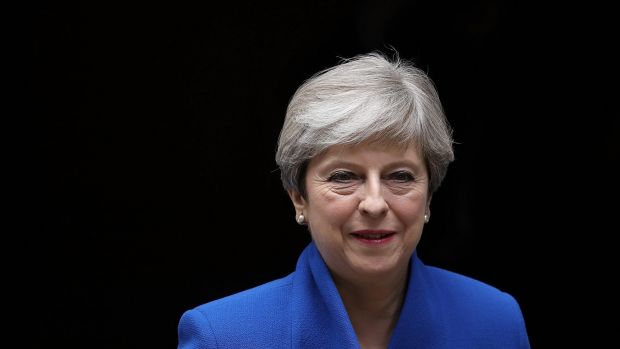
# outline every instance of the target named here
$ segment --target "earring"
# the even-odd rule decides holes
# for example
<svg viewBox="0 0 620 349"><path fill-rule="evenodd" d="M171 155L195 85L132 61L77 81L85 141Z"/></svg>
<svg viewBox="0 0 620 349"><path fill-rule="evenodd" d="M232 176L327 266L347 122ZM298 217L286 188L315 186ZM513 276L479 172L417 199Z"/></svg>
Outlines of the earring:
<svg viewBox="0 0 620 349"><path fill-rule="evenodd" d="M300 214L297 219L297 223L301 225L305 224L306 222L305 216L302 214Z"/></svg>
<svg viewBox="0 0 620 349"><path fill-rule="evenodd" d="M429 214L427 212L424 216L424 222L427 223L429 222L430 218Z"/></svg>

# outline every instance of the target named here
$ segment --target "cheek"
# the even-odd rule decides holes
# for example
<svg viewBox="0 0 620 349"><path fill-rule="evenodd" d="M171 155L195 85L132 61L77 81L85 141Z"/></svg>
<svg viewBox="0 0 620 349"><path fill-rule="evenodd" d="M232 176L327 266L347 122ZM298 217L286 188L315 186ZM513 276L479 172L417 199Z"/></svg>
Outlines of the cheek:
<svg viewBox="0 0 620 349"><path fill-rule="evenodd" d="M352 215L354 210L354 206L346 202L341 202L343 203L335 205L332 207L326 207L325 215L332 226L340 226L348 220Z"/></svg>
<svg viewBox="0 0 620 349"><path fill-rule="evenodd" d="M339 227L351 217L355 211L357 206L354 198L350 196L341 196L332 193L332 195L322 195L324 196L314 198L311 212L312 216L310 218L314 217L321 225L326 224L332 227Z"/></svg>
<svg viewBox="0 0 620 349"><path fill-rule="evenodd" d="M426 200L422 198L410 198L402 197L392 201L392 208L395 213L401 220L407 224L411 224L423 218L422 218L426 210Z"/></svg>

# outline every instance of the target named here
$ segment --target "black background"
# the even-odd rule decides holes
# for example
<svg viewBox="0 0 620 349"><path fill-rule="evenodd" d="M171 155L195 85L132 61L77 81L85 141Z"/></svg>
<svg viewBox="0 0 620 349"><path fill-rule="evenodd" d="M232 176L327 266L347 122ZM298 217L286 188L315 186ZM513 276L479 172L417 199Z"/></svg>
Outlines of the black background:
<svg viewBox="0 0 620 349"><path fill-rule="evenodd" d="M29 7L18 41L27 70L17 88L29 92L25 105L16 115L25 120L26 134L15 146L27 182L18 201L29 211L22 225L26 253L11 267L27 290L26 341L34 346L112 348L176 346L176 324L185 309L289 274L310 236L294 222L294 210L281 186L274 158L277 138L289 99L304 79L344 58L378 49L390 53L390 46L427 72L435 83L454 131L456 159L432 203L432 218L418 249L423 261L477 278L512 294L521 304L533 347L596 341L607 331L596 319L594 303L609 292L599 267L610 264L601 239L615 229L598 218L611 213L595 203L613 197L607 183L615 179L609 165L618 153L617 122L611 100L603 93L607 70L599 70L605 50L614 44L602 8L488 0L459 3L392 0L288 3L230 2L199 6L145 4L114 6L108 3L40 4Z"/></svg>

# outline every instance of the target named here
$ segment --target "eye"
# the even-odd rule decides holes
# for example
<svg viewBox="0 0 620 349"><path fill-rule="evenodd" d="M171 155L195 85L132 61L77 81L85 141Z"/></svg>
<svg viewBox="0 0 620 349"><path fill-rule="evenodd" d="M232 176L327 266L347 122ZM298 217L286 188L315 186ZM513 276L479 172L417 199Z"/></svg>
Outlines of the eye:
<svg viewBox="0 0 620 349"><path fill-rule="evenodd" d="M329 176L328 181L332 182L341 183L346 183L355 179L357 179L357 177L354 173L347 171L338 171L333 173Z"/></svg>
<svg viewBox="0 0 620 349"><path fill-rule="evenodd" d="M399 171L392 173L389 175L389 179L392 180L403 183L410 182L415 180L415 177L410 172L406 171Z"/></svg>

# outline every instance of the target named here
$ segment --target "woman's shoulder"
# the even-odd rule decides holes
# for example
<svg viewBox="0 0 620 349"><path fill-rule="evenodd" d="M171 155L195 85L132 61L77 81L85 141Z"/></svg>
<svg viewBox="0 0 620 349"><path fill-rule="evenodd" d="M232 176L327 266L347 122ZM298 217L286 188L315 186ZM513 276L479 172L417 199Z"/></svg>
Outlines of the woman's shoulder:
<svg viewBox="0 0 620 349"><path fill-rule="evenodd" d="M465 301L475 303L486 303L497 306L503 304L511 306L514 301L513 297L497 288L477 279L444 269L432 266L425 266L426 274L436 290L445 297L457 299L460 301Z"/></svg>
<svg viewBox="0 0 620 349"><path fill-rule="evenodd" d="M217 343L224 338L227 344L223 347L266 347L275 347L272 341L277 338L284 340L288 335L290 311L291 291L293 273L286 277L219 299L203 304L185 312L179 323L179 348L195 348L191 344L197 341L209 347L221 347L222 343ZM211 343L211 346L204 343Z"/></svg>
<svg viewBox="0 0 620 349"><path fill-rule="evenodd" d="M223 308L238 307L246 304L255 306L266 305L266 304L274 301L281 302L283 297L289 296L292 280L293 273L283 278L271 281L261 285L233 294L204 304L197 307L196 310L203 311L218 310Z"/></svg>
<svg viewBox="0 0 620 349"><path fill-rule="evenodd" d="M493 329L499 334L514 336L516 341L525 343L527 337L522 313L518 303L512 295L486 283L464 275L436 267L425 266L425 276L430 289L429 296L433 298L433 303L438 305L447 312L456 323L460 323L459 328L471 331L478 329Z"/></svg>

